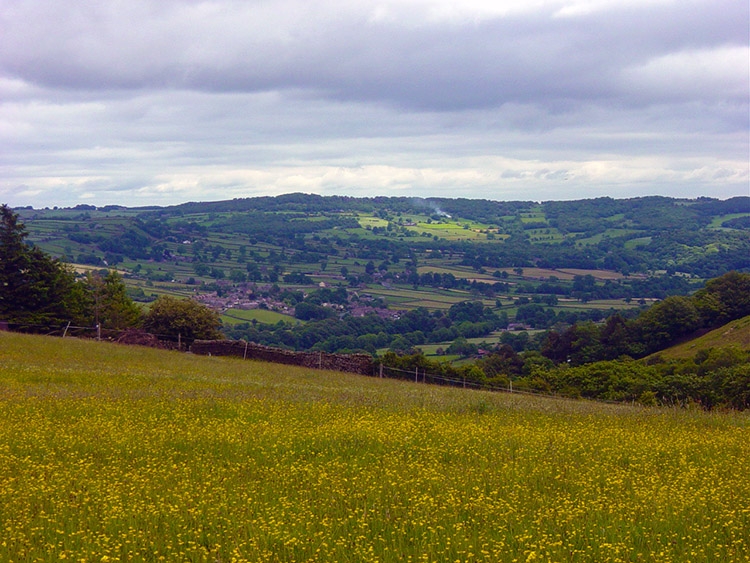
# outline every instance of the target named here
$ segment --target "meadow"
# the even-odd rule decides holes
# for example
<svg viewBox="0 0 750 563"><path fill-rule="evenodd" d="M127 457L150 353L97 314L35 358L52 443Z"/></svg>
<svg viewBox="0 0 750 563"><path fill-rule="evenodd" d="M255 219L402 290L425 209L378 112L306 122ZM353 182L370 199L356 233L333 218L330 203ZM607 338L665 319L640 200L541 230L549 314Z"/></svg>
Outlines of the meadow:
<svg viewBox="0 0 750 563"><path fill-rule="evenodd" d="M461 562L600 561L750 561L750 483L747 479L750 421L746 413L647 408L469 391L253 362L67 339L0 333L0 561L457 561Z"/></svg>

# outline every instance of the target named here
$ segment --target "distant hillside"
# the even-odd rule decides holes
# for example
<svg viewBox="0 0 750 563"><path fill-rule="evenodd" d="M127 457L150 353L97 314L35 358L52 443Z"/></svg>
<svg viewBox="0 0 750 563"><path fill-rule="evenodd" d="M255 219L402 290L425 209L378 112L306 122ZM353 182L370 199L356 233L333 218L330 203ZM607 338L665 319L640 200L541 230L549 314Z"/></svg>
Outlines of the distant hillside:
<svg viewBox="0 0 750 563"><path fill-rule="evenodd" d="M657 354L665 359L678 359L694 357L699 351L714 348L736 346L744 350L750 350L750 316L746 316L709 332L701 336L663 350Z"/></svg>
<svg viewBox="0 0 750 563"><path fill-rule="evenodd" d="M509 325L537 330L556 329L590 321L597 323L617 313L626 321L652 301L695 293L704 281L733 271L750 272L750 196L726 200L647 197L618 200L610 198L560 202L508 202L468 199L360 198L289 195L196 203L163 208L134 208L82 205L65 209L18 209L20 219L29 231L28 242L78 268L119 269L133 299L145 304L162 295L197 298L224 316L226 337L299 350L376 353L378 349L405 351L424 345L445 349L460 338L495 344ZM613 359L625 354L638 358L669 345L703 327L714 327L744 314L687 327L677 335L668 325L627 337L636 350L615 333L605 344ZM561 347L550 356L557 362L583 363L593 358ZM543 344L531 333L523 331L515 351L539 349ZM481 303L481 314L468 316L461 303ZM233 313L260 310L276 313ZM597 353L594 358L612 359Z"/></svg>

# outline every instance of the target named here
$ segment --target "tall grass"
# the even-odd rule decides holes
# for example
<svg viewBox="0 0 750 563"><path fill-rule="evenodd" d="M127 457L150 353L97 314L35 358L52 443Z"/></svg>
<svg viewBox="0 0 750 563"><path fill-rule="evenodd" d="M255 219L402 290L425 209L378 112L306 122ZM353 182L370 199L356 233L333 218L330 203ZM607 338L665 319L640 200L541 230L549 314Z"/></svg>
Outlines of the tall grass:
<svg viewBox="0 0 750 563"><path fill-rule="evenodd" d="M747 561L750 539L749 420L746 414L652 409L482 393L222 358L206 358L149 349L3 333L0 342L0 560L9 561L524 561Z"/></svg>

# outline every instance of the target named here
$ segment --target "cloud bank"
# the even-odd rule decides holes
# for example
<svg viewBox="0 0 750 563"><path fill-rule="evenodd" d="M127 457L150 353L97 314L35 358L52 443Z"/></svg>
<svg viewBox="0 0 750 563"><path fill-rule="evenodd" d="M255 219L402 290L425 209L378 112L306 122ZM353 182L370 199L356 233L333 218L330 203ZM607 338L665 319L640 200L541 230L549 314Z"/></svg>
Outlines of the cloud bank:
<svg viewBox="0 0 750 563"><path fill-rule="evenodd" d="M160 204L297 191L359 195L395 194L516 199L563 199L609 195L621 197L649 194L725 197L748 194L750 48L748 44L748 2L644 0L625 3L602 0L514 2L365 1L354 2L138 0L64 3L41 0L6 0L0 9L0 200L16 205L66 205L78 203Z"/></svg>

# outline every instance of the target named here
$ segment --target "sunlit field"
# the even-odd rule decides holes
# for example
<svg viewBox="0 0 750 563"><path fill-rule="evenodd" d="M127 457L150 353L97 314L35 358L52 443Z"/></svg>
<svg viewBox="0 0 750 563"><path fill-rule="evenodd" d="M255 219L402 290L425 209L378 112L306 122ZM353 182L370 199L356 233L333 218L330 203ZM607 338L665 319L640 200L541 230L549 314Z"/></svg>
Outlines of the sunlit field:
<svg viewBox="0 0 750 563"><path fill-rule="evenodd" d="M510 561L748 561L750 538L750 419L746 414L652 409L484 393L222 358L210 358L101 343L0 333L0 561L399 561Z"/></svg>

